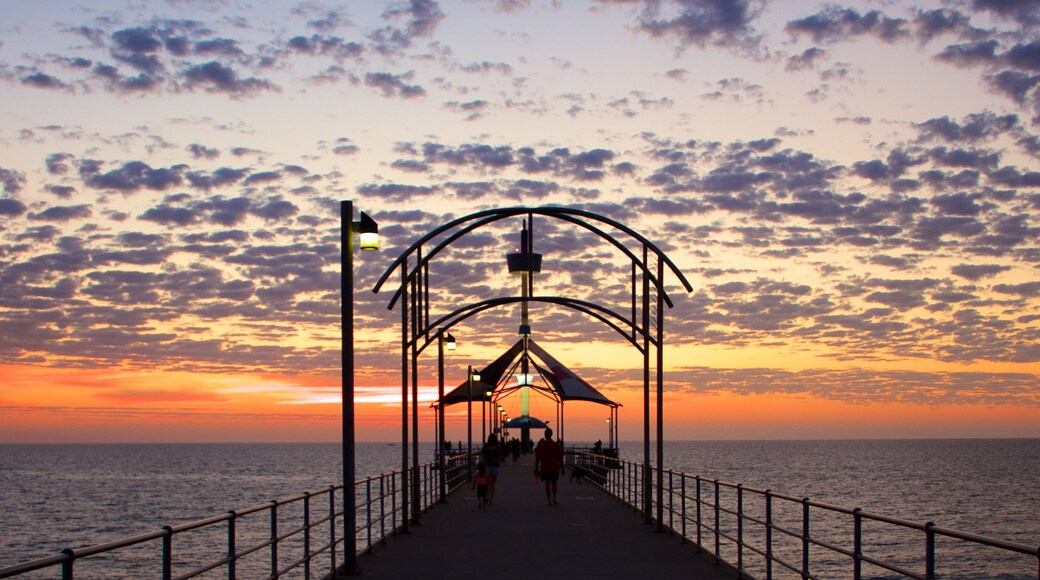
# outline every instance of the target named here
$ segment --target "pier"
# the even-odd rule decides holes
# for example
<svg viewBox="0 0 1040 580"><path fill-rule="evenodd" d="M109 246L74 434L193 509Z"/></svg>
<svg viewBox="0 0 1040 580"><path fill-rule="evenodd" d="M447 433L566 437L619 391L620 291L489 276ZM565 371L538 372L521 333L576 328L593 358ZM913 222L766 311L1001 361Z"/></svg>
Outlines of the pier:
<svg viewBox="0 0 1040 580"><path fill-rule="evenodd" d="M495 502L485 510L478 509L475 491L465 484L449 495L446 502L437 504L406 534L401 534L357 558L361 578L406 578L418 575L428 579L453 579L484 576L509 579L553 577L611 579L654 578L737 579L737 571L672 533L655 533L652 523L641 523L640 513L597 487L592 481L572 481L569 472L559 481L558 505L547 505L543 483L533 481L533 456L524 454L516 464L508 460L500 467Z"/></svg>

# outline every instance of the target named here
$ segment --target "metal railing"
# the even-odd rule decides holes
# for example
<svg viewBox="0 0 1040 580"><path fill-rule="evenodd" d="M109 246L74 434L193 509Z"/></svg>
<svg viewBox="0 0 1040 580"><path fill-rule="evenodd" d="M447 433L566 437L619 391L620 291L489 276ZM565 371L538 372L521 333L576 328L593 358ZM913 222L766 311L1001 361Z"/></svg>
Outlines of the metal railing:
<svg viewBox="0 0 1040 580"><path fill-rule="evenodd" d="M199 577L219 569L231 580L239 576L250 578L327 578L334 575L343 541L336 533L342 530L343 509L342 486L330 487L225 513L197 521L176 525L118 540L76 549L66 548L54 555L0 569L0 579L19 576L49 578L60 571L62 580L72 580L77 573L94 578L155 578L183 580ZM404 517L400 495L402 477L412 474L397 471L356 481L354 487L356 511L356 553L369 552L400 529ZM437 462L419 465L421 510L424 514L439 498L439 479ZM457 454L446 458L446 479L449 492L464 484L469 476L467 455Z"/></svg>
<svg viewBox="0 0 1040 580"><path fill-rule="evenodd" d="M1040 548L939 526L932 522L921 523L751 487L667 470L664 474L664 528L714 555L716 562L733 566L742 577L771 579L785 577L808 579L825 577L854 578L894 576L927 580L943 577L961 577L1040 578ZM588 479L617 499L640 511L642 503L644 465L588 452L568 452L568 465L584 467L591 475ZM920 542L921 550L908 559L905 546ZM940 551L937 541L948 542ZM948 563L940 575L940 563Z"/></svg>

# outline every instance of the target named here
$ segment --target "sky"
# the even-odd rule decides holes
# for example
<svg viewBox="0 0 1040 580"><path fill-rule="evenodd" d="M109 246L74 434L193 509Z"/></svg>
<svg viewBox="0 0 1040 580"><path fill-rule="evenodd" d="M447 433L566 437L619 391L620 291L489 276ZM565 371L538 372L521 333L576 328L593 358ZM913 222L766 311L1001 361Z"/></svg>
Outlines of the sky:
<svg viewBox="0 0 1040 580"><path fill-rule="evenodd" d="M694 288L666 278L664 432L668 439L1040 437L1040 4L1026 0L775 2L741 0L435 0L340 2L43 0L5 5L0 40L0 442L159 442L338 441L340 436L339 201L348 199L380 223L381 249L355 256L358 440L391 441L400 437L400 312L387 309L395 287L369 291L403 250L442 223L491 208L557 206L585 210L625 224L664 250ZM532 305L533 338L621 407L620 438L642 438L642 356L600 322L564 307ZM625 311L629 266L616 250L567 223L537 217L531 226L544 261L535 294L575 297ZM438 259L431 282L438 309L520 292L504 263L523 223L508 219L466 234ZM460 345L445 360L449 389L516 341L517 308L490 310L452 329ZM570 403L565 411L568 440L608 439L605 407ZM434 437L430 402L436 395L436 355L423 354L419 373L422 438ZM465 409L450 408L447 437L465 440ZM551 419L555 404L535 396L531 414ZM518 416L516 397L502 404Z"/></svg>

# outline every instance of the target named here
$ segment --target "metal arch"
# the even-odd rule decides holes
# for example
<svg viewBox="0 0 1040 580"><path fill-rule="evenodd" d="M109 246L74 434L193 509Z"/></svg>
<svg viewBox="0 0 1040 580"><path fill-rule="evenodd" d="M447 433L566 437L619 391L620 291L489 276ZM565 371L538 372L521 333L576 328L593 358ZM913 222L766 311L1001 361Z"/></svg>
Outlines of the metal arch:
<svg viewBox="0 0 1040 580"><path fill-rule="evenodd" d="M617 324L601 313L609 315L619 320L641 335L643 334L635 324L614 311L591 302L558 296L524 297L502 297L489 299L466 305L438 318L422 330L413 329L413 337L407 344L408 348L416 344L417 354L421 354L428 346L436 341L436 335L449 330L470 317L496 307L525 301L555 304L584 313L604 323L642 352L643 348L635 339ZM428 336L433 329L438 329L433 338L429 338L419 346L419 339L424 336ZM657 341L651 337L651 343L657 346Z"/></svg>
<svg viewBox="0 0 1040 580"><path fill-rule="evenodd" d="M430 342L428 267L431 259L452 242L481 226L526 213L532 223L534 215L553 217L582 227L612 244L630 258L632 269L632 316L627 319L610 310L591 303L561 298L533 298L532 277L528 277L522 297L494 299L455 312L437 321L451 326L479 312L501 304L537 301L554 302L594 316L616 330L643 354L644 412L644 523L652 523L653 487L652 466L650 460L650 346L654 344L656 352L657 418L658 497L662 498L663 445L663 315L666 298L663 284L665 264L674 273L687 292L692 292L693 287L669 257L651 241L620 222L583 210L553 207L533 208L518 207L485 210L462 217L436 228L414 243L392 263L372 289L376 294L392 274L400 268L401 284L390 303L389 310L401 299L402 369L402 464L406 473L408 454L408 377L412 379L413 468L413 520L418 524L418 412L417 407L419 326L426 325L421 334L426 335L426 347ZM642 260L638 258L612 235L579 218L607 224L641 243ZM450 235L424 257L421 248L429 240L468 221L477 221ZM623 333L618 325L595 311L605 312L625 322L632 331L631 337ZM407 477L402 482L402 509L407 513ZM663 531L662 504L658 501L656 531ZM642 299L641 326L636 319L636 294ZM656 311L656 339L651 331L650 310ZM636 291L637 265L642 274L641 291ZM409 271L408 262L413 252L417 255L415 269ZM657 258L656 277L651 270L651 253ZM656 307L652 307L650 295L651 281L656 295ZM532 240L528 237L528 247L533 248ZM409 286L413 295L409 304ZM557 419L562 422L562 408Z"/></svg>
<svg viewBox="0 0 1040 580"><path fill-rule="evenodd" d="M407 248L387 269L372 289L373 293L378 293L383 285L398 267L405 268L408 257L430 239L467 221L482 220L451 236L423 258L420 262L427 262L452 241L478 227L521 214L542 215L562 219L585 228L618 247L636 262L643 265L643 271L649 271L646 265L625 248L613 237L583 221L565 216L575 215L607 224L625 233L648 248L666 264L688 292L692 292L693 287L670 258L652 242L637 232L615 220L583 210L568 208L546 207L537 208L523 207L484 210L458 218L433 230ZM387 309L392 309L400 294L398 289ZM660 279L655 281L655 286L663 292ZM410 279L416 274L414 269L406 278ZM422 264L416 264L417 271Z"/></svg>

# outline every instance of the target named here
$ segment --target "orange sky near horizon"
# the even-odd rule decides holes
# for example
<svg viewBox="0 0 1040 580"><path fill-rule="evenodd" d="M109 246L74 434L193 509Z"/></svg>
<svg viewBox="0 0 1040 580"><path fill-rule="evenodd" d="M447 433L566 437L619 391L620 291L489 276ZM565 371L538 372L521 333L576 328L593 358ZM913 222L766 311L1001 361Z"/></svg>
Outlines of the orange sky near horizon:
<svg viewBox="0 0 1040 580"><path fill-rule="evenodd" d="M0 389L0 443L251 442L336 442L340 440L339 377L301 376L236 376L8 366L0 367L5 380ZM850 403L806 394L666 393L664 431L667 440L1040 437L1040 408L1031 406L921 403ZM389 386L377 388L359 386L356 398L357 441L400 441L400 387ZM606 409L598 405L576 402L565 406L566 440L579 441L607 440ZM641 440L643 427L642 391L631 389L604 391L620 403L620 439ZM434 413L428 404L436 394L433 387L422 387L420 395L420 442L432 442ZM447 434L450 440L466 440L466 405L455 405L446 412ZM552 404L532 398L532 415L555 421ZM475 439L480 437L480 404L473 404ZM655 394L651 394L651 438L655 437ZM508 412L517 405L514 397L502 401Z"/></svg>

